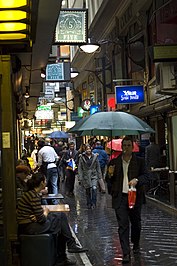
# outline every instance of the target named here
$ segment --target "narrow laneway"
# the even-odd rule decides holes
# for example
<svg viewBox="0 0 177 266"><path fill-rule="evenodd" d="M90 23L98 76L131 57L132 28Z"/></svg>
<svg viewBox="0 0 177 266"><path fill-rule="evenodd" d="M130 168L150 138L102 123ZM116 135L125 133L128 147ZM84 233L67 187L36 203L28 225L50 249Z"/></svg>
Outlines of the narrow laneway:
<svg viewBox="0 0 177 266"><path fill-rule="evenodd" d="M122 265L122 255L117 230L117 222L113 211L111 207L111 197L107 194L98 193L98 203L96 209L92 210L86 208L85 195L81 187L77 183L75 191L75 197L72 198L66 197L64 201L70 205L71 210L69 216L69 220L72 228L80 242L89 248L89 252L87 252L86 256L82 254L81 258L77 254L78 265L82 265L109 266ZM141 255L136 257L131 252L131 263L125 265L153 266L151 265L162 266L173 266L177 264L177 217L169 214L154 205L153 203L148 202L143 206L142 215L142 226L141 249ZM86 259L88 255L88 260Z"/></svg>

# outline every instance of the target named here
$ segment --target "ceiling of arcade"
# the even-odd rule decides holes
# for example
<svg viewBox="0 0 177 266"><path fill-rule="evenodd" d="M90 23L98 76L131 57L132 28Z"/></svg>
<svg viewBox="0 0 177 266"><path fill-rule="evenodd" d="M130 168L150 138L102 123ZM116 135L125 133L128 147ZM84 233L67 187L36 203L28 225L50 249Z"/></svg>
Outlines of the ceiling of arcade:
<svg viewBox="0 0 177 266"><path fill-rule="evenodd" d="M22 79L22 84L24 94L27 86L29 86L30 90L30 98L28 98L28 103L27 110L29 119L33 116L41 90L42 86L42 79L40 75L41 71L41 68L45 68L48 61L49 56L54 35L55 27L60 12L62 0L39 0L38 13L36 27L36 34L35 41L33 45L32 52L28 53L18 53L17 55L21 61Z"/></svg>

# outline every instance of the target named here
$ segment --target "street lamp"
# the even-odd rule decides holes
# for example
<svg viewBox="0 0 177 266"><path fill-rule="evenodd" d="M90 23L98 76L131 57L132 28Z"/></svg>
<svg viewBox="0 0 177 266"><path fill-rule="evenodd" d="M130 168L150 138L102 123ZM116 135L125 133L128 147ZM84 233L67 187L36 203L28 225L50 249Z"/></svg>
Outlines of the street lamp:
<svg viewBox="0 0 177 266"><path fill-rule="evenodd" d="M101 46L97 43L92 43L90 38L88 38L88 42L89 43L85 44L79 46L81 51L85 52L86 53L90 53L88 54L96 52L100 47Z"/></svg>
<svg viewBox="0 0 177 266"><path fill-rule="evenodd" d="M74 78L78 76L79 75L79 71L75 68L71 68L70 70L71 76L71 78Z"/></svg>

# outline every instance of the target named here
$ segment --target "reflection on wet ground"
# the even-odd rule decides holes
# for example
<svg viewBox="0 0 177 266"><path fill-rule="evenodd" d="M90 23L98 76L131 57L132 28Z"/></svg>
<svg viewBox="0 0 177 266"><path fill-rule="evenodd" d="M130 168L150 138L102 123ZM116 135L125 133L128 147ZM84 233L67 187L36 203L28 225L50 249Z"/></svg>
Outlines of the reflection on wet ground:
<svg viewBox="0 0 177 266"><path fill-rule="evenodd" d="M114 211L111 207L111 195L98 193L97 207L93 210L87 209L84 189L76 184L75 193L75 197L71 198L65 197L64 201L69 204L71 210L68 217L72 228L80 242L83 246L88 247L89 251L86 253L91 263L87 262L83 263L78 256L78 265L84 265L88 266L92 265L97 266L109 266L122 265L122 254L117 229L117 223ZM125 265L138 266L149 266L153 265L158 266L172 266L177 265L177 217L173 216L158 208L152 203L147 202L143 207L142 212L142 224L141 247L141 255L135 256L131 251L131 262ZM62 194L64 193L62 189L61 187Z"/></svg>

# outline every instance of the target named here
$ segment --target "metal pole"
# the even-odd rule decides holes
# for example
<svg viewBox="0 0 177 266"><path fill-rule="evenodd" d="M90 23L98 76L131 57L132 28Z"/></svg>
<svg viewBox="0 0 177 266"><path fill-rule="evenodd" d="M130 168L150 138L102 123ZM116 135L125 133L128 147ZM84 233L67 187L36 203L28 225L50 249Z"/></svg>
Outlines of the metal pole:
<svg viewBox="0 0 177 266"><path fill-rule="evenodd" d="M177 171L169 171L169 179L170 183L169 181L170 185L169 183L170 197L170 204L173 206L175 206L175 173L177 173Z"/></svg>
<svg viewBox="0 0 177 266"><path fill-rule="evenodd" d="M106 71L105 66L105 57L102 57L102 83L103 89L102 90L103 94L102 92L103 98L103 107L102 108L104 112L106 105L105 107L106 103L106 80L105 69Z"/></svg>

